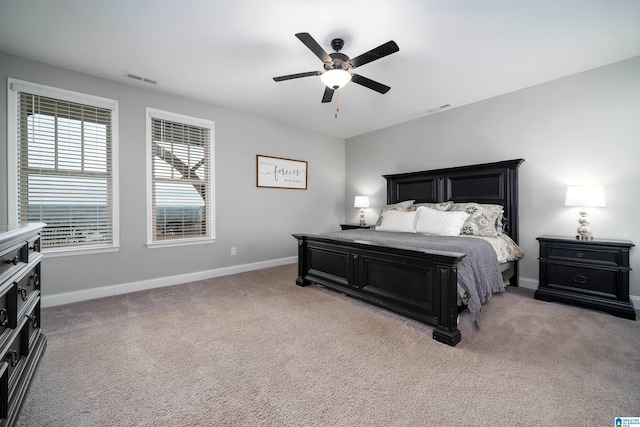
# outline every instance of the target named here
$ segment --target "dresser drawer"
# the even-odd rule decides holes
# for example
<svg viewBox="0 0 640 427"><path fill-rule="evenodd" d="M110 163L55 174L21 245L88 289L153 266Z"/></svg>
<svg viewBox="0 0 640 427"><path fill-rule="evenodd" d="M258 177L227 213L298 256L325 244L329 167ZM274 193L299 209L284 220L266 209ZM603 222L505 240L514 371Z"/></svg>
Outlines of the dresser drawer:
<svg viewBox="0 0 640 427"><path fill-rule="evenodd" d="M8 365L8 377L10 394L14 387L15 383L18 379L22 365L26 359L26 355L24 351L23 338L23 332L22 328L26 327L26 322L22 322L20 325L21 330L15 331L12 337L12 341L2 354L1 356L0 362L6 362Z"/></svg>
<svg viewBox="0 0 640 427"><path fill-rule="evenodd" d="M22 330L22 348L24 355L29 355L40 333L40 299L32 309L25 316L27 321Z"/></svg>
<svg viewBox="0 0 640 427"><path fill-rule="evenodd" d="M617 279L619 273L616 271L578 266L555 264L549 263L547 266L547 286L551 288L556 288L587 293L600 296L612 298L618 298L617 284L620 282Z"/></svg>
<svg viewBox="0 0 640 427"><path fill-rule="evenodd" d="M605 265L617 266L621 265L620 252L619 250L608 250L605 248L596 248L592 249L577 245L567 245L555 244L553 245L547 245L547 252L546 256L548 259L565 260L577 262L595 263Z"/></svg>
<svg viewBox="0 0 640 427"><path fill-rule="evenodd" d="M36 235L38 236L33 237L27 241L27 261L28 263L31 259L33 255L41 252L41 240L40 235Z"/></svg>
<svg viewBox="0 0 640 427"><path fill-rule="evenodd" d="M11 329L16 327L17 323L16 298L15 290L14 286L5 286L0 295L0 342L3 342L5 337L5 333L10 333Z"/></svg>
<svg viewBox="0 0 640 427"><path fill-rule="evenodd" d="M0 419L4 419L8 418L9 400L9 366L7 362L3 361L0 364Z"/></svg>
<svg viewBox="0 0 640 427"><path fill-rule="evenodd" d="M23 309L34 296L35 298L40 288L40 264L37 264L18 279L19 280L13 282L17 297L17 310L16 312L19 316Z"/></svg>
<svg viewBox="0 0 640 427"><path fill-rule="evenodd" d="M23 243L15 245L0 252L0 278L5 275L9 276L21 268L28 262L27 247L27 242L23 242Z"/></svg>

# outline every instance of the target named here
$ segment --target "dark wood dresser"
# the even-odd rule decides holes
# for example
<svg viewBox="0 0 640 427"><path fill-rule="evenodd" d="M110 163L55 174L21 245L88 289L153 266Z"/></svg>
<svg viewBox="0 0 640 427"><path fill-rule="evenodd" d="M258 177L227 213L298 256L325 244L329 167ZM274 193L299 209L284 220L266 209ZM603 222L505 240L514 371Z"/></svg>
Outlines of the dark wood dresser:
<svg viewBox="0 0 640 427"><path fill-rule="evenodd" d="M591 241L580 241L570 237L542 236L537 238L540 246L539 269L539 285L534 297L539 300L560 302L603 311L619 317L636 320L636 313L629 297L629 276L631 271L629 257L630 250L634 245L631 241L595 239Z"/></svg>
<svg viewBox="0 0 640 427"><path fill-rule="evenodd" d="M40 232L45 224L35 222L34 224L0 225L0 408L0 426L9 426L14 423L33 374L46 346L46 338L40 328L41 271Z"/></svg>

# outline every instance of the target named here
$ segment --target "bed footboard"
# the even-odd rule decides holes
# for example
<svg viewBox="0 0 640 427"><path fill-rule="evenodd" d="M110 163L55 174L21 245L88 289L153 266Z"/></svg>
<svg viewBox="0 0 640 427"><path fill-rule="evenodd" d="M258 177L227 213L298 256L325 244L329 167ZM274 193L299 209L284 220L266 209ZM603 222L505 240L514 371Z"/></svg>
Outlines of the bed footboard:
<svg viewBox="0 0 640 427"><path fill-rule="evenodd" d="M457 264L466 255L459 253L421 250L392 246L383 246L372 242L334 239L311 235L293 234L298 241L298 272L297 285L304 286L315 283L417 320L435 327L432 338L454 347L462 338L457 326Z"/></svg>

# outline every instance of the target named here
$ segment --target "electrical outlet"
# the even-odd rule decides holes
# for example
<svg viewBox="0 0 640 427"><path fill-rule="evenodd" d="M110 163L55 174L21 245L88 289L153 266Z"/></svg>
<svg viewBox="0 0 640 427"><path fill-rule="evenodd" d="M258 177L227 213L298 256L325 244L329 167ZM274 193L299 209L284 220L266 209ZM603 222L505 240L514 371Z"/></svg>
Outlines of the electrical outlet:
<svg viewBox="0 0 640 427"><path fill-rule="evenodd" d="M236 249L236 247L232 247L231 250L231 256L235 256L237 254Z"/></svg>

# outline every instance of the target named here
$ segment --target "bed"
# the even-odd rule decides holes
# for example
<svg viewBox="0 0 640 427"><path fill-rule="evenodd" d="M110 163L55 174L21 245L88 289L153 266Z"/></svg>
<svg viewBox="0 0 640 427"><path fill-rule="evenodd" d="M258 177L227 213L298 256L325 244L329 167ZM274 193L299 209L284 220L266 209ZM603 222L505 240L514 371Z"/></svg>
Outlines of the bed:
<svg viewBox="0 0 640 427"><path fill-rule="evenodd" d="M364 229L352 235L325 235L293 234L298 243L298 277L295 284L302 286L317 284L434 326L433 339L454 347L462 338L457 324L459 309L459 267L469 265L468 259L462 262L472 251L456 244L445 249L424 249L392 240L382 242L377 238L382 231L369 231L370 239ZM462 204L471 203L502 206L501 231L514 242L518 243L518 168L524 159L505 161L383 176L387 182L387 205L408 204L416 205L450 203ZM518 262L512 261L502 274L511 286L518 286ZM465 240L481 240L469 238Z"/></svg>

